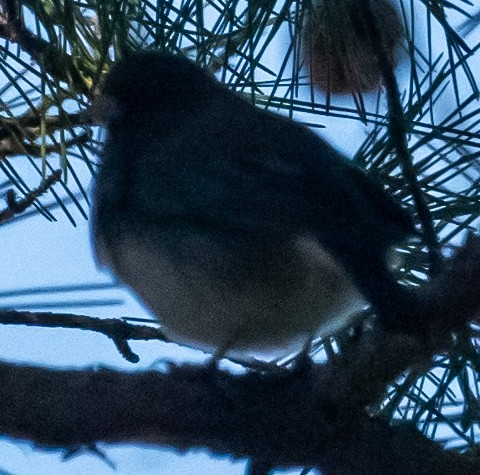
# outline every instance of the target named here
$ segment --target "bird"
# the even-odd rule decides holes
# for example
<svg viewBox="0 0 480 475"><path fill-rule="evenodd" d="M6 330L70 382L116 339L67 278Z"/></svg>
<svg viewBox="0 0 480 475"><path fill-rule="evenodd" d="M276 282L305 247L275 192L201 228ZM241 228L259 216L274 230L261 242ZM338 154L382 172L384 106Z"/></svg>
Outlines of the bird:
<svg viewBox="0 0 480 475"><path fill-rule="evenodd" d="M146 50L132 53L115 62L108 73L97 101L97 119L107 129L93 190L93 217L92 234L97 262L133 290L160 323L168 339L211 353L221 351L242 357L254 355L278 355L300 350L309 339L329 336L352 324L354 315L369 305L388 326L402 326L402 308L408 305L408 291L396 281L389 266L389 253L417 233L410 212L387 193L381 183L365 173L304 124L255 106L180 53Z"/></svg>

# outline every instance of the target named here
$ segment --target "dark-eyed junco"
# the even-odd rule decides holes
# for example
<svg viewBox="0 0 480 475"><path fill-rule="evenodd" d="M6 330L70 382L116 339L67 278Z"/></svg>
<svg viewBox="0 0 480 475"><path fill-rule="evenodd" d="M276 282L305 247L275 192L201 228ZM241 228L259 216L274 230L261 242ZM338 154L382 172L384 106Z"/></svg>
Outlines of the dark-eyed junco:
<svg viewBox="0 0 480 475"><path fill-rule="evenodd" d="M154 313L171 339L209 351L228 349L236 353L286 351L298 348L312 335L328 336L351 322L352 314L369 303L389 323L402 318L398 309L405 304L405 290L394 280L385 260L391 248L415 232L409 214L388 196L380 184L368 177L305 126L255 107L183 56L157 52L134 53L114 65L104 84L100 109L108 132L96 181L93 233L98 260L110 267L121 280L131 287Z"/></svg>

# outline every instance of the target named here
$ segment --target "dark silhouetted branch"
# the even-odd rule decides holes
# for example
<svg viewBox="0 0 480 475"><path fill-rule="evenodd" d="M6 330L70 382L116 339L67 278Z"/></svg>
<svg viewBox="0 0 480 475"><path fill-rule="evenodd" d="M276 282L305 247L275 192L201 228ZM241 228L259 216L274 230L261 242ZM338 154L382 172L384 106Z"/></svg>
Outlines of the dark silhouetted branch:
<svg viewBox="0 0 480 475"><path fill-rule="evenodd" d="M311 466L320 468L324 474L360 474L383 473L403 475L462 475L478 473L479 463L454 453L447 452L409 426L391 427L387 422L371 418L358 408L345 406L345 388L334 379L337 374L316 366L309 374L308 380L296 382L288 377L273 379L254 373L243 376L235 376L213 371L210 367L172 367L168 374L149 372L124 374L107 370L57 371L3 364L0 368L0 431L11 437L30 440L41 446L62 448L88 446L100 441L111 443L139 442L172 447L183 451L198 446L216 453L227 453L235 457L251 457L270 461L273 467Z"/></svg>
<svg viewBox="0 0 480 475"><path fill-rule="evenodd" d="M134 364L139 361L138 355L132 352L128 344L128 340L152 340L169 341L168 339L158 327L143 325L132 325L120 319L102 319L83 315L65 314L57 314L46 312L20 312L12 310L4 310L0 312L0 324L8 324L32 326L51 328L66 328L93 331L104 334L112 340L123 357Z"/></svg>

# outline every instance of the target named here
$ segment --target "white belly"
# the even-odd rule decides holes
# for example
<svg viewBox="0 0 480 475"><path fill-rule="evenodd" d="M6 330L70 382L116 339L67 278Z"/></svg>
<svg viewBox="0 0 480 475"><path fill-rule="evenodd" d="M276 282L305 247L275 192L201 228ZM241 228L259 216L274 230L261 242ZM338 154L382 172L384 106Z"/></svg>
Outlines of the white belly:
<svg viewBox="0 0 480 475"><path fill-rule="evenodd" d="M152 247L150 240L139 237L130 237L123 240L111 260L116 274L135 291L156 316L166 333L172 340L210 352L227 348L235 355L270 354L284 354L300 349L306 340L313 336L328 336L351 322L351 316L367 304L350 279L316 240L303 236L297 238L275 256L256 261L255 256L242 256L248 249L237 249L235 258L230 258L227 251L218 247L214 240L199 234L188 239L181 237L178 246L182 246L187 259L174 258L160 246Z"/></svg>

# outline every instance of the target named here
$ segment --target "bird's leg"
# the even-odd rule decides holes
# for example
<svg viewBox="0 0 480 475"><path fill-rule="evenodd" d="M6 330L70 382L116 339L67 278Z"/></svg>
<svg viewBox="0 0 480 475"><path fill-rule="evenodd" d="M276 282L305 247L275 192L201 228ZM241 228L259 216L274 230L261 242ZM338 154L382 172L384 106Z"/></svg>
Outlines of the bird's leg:
<svg viewBox="0 0 480 475"><path fill-rule="evenodd" d="M212 372L216 372L218 369L219 362L226 356L229 350L232 346L233 340L228 340L217 348L212 355L207 364L208 367Z"/></svg>
<svg viewBox="0 0 480 475"><path fill-rule="evenodd" d="M303 376L307 374L311 370L313 363L311 355L312 343L314 338L314 334L312 332L305 341L301 351L297 354L293 362L293 367L292 376Z"/></svg>
<svg viewBox="0 0 480 475"><path fill-rule="evenodd" d="M227 354L235 345L240 339L245 329L245 323L241 324L237 324L234 329L231 333L215 350L208 364L214 371L218 370L218 365L221 359L223 359Z"/></svg>
<svg viewBox="0 0 480 475"><path fill-rule="evenodd" d="M271 464L263 460L255 458L251 458L248 463L247 468L246 475L269 475L271 472Z"/></svg>

